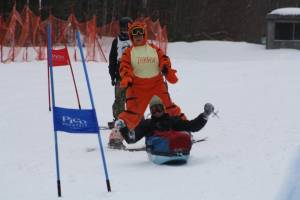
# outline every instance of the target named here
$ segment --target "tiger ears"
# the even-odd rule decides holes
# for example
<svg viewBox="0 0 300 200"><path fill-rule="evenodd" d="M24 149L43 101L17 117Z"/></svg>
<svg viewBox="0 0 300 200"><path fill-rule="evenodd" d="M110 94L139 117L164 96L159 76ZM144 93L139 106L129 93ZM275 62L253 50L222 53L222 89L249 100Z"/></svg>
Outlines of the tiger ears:
<svg viewBox="0 0 300 200"><path fill-rule="evenodd" d="M128 30L129 30L134 27L140 27L144 29L146 29L147 26L146 23L142 22L129 22L128 25Z"/></svg>

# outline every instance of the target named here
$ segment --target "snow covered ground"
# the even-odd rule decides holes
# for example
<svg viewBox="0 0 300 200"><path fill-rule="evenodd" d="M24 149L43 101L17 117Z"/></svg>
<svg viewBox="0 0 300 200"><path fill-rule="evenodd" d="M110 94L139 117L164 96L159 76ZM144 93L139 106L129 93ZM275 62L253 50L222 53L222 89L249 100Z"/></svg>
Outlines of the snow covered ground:
<svg viewBox="0 0 300 200"><path fill-rule="evenodd" d="M198 138L208 135L208 141L193 146L190 159L186 165L176 166L159 166L149 162L145 152L126 152L105 148L112 193L107 193L103 170L96 135L85 135L59 134L59 148L61 169L62 199L71 200L85 200L108 199L112 200L129 199L134 200L171 199L175 200L188 199L219 200L254 200L292 199L289 190L298 184L297 190L299 195L299 180L290 177L299 177L300 172L293 166L300 144L299 104L300 100L300 53L296 50L265 50L264 46L245 43L219 42L209 42L204 41L191 43L180 42L169 44L168 51L174 66L178 71L179 83L169 86L172 99L179 105L189 118L196 117L203 109L205 102L212 102L219 111L220 118L211 118L205 128L193 137ZM53 128L52 115L48 110L46 62L0 64L0 200L31 200L35 199L48 200L57 199ZM113 99L113 89L111 85L106 63L88 63L89 72L98 118L103 125L112 119L111 106ZM76 107L76 101L69 71L65 68L56 68L55 73L56 105L68 107ZM81 63L73 63L83 107L90 108L86 87L83 76ZM106 147L109 131L101 131L103 142ZM143 140L131 147L143 146Z"/></svg>

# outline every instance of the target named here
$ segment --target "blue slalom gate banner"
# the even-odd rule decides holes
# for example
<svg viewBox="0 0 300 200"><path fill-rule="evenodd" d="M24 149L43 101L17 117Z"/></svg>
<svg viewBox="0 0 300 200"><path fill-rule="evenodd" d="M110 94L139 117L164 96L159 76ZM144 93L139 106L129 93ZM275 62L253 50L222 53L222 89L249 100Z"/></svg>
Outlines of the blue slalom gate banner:
<svg viewBox="0 0 300 200"><path fill-rule="evenodd" d="M91 109L90 110L86 109L73 109L57 107L54 107L53 111L54 113L54 130L57 131L61 131L71 133L79 133L83 134L88 133L96 134L99 130L99 128L95 114L95 110Z"/></svg>
<svg viewBox="0 0 300 200"><path fill-rule="evenodd" d="M50 71L51 91L52 102L53 112L53 125L54 129L55 151L56 165L57 185L58 197L61 197L61 181L60 177L59 156L58 134L57 133L58 131L70 133L81 134L95 134L98 136L98 140L100 149L100 155L102 159L102 162L105 175L107 189L109 193L111 190L110 181L108 175L108 173L105 156L103 148L102 141L95 108L90 84L86 65L81 43L79 30L76 33L76 38L80 53L84 71L86 81L92 109L81 109L81 106L79 104L79 109L75 109L58 107L55 104L55 94L53 66L52 54L51 31L51 26L49 23L47 28L48 36L48 59Z"/></svg>

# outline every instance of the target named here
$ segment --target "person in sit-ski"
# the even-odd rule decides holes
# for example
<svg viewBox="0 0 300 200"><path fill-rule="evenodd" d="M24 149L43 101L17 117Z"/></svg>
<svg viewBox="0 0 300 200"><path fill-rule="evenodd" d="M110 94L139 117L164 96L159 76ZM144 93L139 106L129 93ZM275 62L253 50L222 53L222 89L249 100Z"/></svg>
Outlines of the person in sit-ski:
<svg viewBox="0 0 300 200"><path fill-rule="evenodd" d="M144 117L144 113L151 99L154 95L159 96L165 106L167 113L171 116L179 116L183 119L186 119L180 108L172 102L164 81L164 76L169 83L174 84L178 81L176 74L176 70L172 68L170 60L161 49L154 45L147 42L147 33L146 24L142 22L135 22L129 25L129 37L132 42L132 46L126 49L121 59L120 71L121 81L120 86L127 89L126 94L126 110L118 115L118 120L114 123L117 124L119 119L125 123L129 130L133 130ZM110 135L110 139L114 139L114 134L116 130L112 130L112 134ZM121 142L119 146L122 146Z"/></svg>
<svg viewBox="0 0 300 200"><path fill-rule="evenodd" d="M171 116L167 113L164 105L159 97L154 96L150 102L150 106L151 118L149 119L142 120L137 127L133 130L129 130L125 123L120 120L116 124L122 136L128 144L134 143L138 141L144 137L150 137L158 131L160 132L169 131L177 131L196 132L202 129L206 125L208 118L214 111L214 106L210 103L206 103L204 107L204 112L198 115L195 119L189 120L184 120L177 116Z"/></svg>

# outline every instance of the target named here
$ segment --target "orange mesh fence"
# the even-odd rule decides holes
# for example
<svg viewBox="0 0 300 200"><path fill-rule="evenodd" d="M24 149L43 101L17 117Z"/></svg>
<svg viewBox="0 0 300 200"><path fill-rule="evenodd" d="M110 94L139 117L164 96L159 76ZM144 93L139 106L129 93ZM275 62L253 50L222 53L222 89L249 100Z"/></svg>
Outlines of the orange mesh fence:
<svg viewBox="0 0 300 200"><path fill-rule="evenodd" d="M36 17L32 22L33 24L32 37L33 47L35 51L36 54L35 59L38 60L43 60L47 59L47 43L45 39L47 37L47 33L45 27L44 27L40 17Z"/></svg>
<svg viewBox="0 0 300 200"><path fill-rule="evenodd" d="M118 35L119 31L119 21L117 20L115 20L111 22L110 23L98 28L98 29L97 33L101 35L101 36L116 37Z"/></svg>
<svg viewBox="0 0 300 200"><path fill-rule="evenodd" d="M144 22L147 24L148 38L151 42L157 46L159 46L166 54L167 49L167 45L168 41L167 37L166 26L165 27L161 27L159 19L154 22L148 17L144 19Z"/></svg>
<svg viewBox="0 0 300 200"><path fill-rule="evenodd" d="M14 61L17 55L16 48L17 39L20 34L21 29L22 25L22 21L21 17L17 11L16 10L15 6L14 6L9 18L6 30L6 32L4 35L2 42L4 50L3 51L3 62Z"/></svg>
<svg viewBox="0 0 300 200"><path fill-rule="evenodd" d="M117 19L108 24L97 28L96 17L95 15L91 20L84 22L79 22L73 14L70 15L67 20L62 20L51 15L45 20L42 22L40 16L36 16L26 5L20 14L14 5L8 20L5 22L2 16L0 16L0 44L1 62L43 60L47 59L47 24L51 22L52 29L51 38L52 36L53 46L68 46L70 54L70 59L77 61L79 58L76 42L76 31L79 30L82 36L83 45L86 52L86 60L89 61L106 62L111 47L111 43L114 37L116 37L119 32L119 23ZM168 43L166 27L161 27L159 20L154 22L149 18L142 19L146 22L150 42L155 44L166 52Z"/></svg>
<svg viewBox="0 0 300 200"><path fill-rule="evenodd" d="M3 16L0 16L0 62L3 62L3 47L2 43L4 36L6 32L6 24L4 20Z"/></svg>

